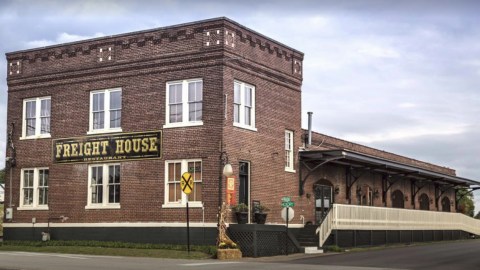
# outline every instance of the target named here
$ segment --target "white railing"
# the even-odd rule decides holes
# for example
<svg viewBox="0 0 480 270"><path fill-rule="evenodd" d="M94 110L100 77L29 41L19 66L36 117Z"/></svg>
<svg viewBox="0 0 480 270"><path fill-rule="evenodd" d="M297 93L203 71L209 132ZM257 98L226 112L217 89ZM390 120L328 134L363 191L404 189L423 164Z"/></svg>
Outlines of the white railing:
<svg viewBox="0 0 480 270"><path fill-rule="evenodd" d="M319 245L321 248L325 242L328 238L332 230L333 226L333 219L334 221L333 213L335 208L335 204L334 204L332 209L330 209L330 210L319 227L320 228L317 228L316 232L319 236Z"/></svg>
<svg viewBox="0 0 480 270"><path fill-rule="evenodd" d="M317 233L319 234L320 246L322 246L330 234L332 230L461 230L473 234L480 235L480 220L472 218L460 213L454 213L431 211L414 210L390 208L378 207L373 207L350 205L334 204L332 208L322 224L317 228Z"/></svg>

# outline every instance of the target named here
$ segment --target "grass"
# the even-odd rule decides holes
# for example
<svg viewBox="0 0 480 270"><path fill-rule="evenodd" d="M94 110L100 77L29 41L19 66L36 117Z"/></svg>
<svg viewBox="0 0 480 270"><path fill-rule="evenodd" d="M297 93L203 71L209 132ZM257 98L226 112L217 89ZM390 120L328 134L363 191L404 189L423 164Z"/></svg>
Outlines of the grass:
<svg viewBox="0 0 480 270"><path fill-rule="evenodd" d="M188 253L185 246L169 245L144 244L116 242L84 241L55 241L43 242L21 241L5 241L0 246L0 251L12 251L35 252L55 253L74 254L113 256L146 257L157 258L192 259L203 259L212 258L216 253L216 248L209 246L191 246L191 251Z"/></svg>

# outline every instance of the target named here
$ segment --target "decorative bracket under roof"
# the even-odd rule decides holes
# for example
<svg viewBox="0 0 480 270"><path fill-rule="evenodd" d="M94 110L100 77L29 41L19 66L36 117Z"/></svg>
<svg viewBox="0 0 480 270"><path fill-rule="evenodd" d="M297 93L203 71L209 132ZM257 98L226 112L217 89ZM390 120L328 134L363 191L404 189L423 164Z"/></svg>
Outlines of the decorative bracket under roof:
<svg viewBox="0 0 480 270"><path fill-rule="evenodd" d="M349 204L351 204L351 189L353 186L353 184L357 182L359 178L363 175L365 171L363 171L359 174L355 175L354 172L354 168L351 166L346 168L346 192L347 199Z"/></svg>
<svg viewBox="0 0 480 270"><path fill-rule="evenodd" d="M438 202L441 196L447 191L455 187L454 185L450 184L442 184L444 185L439 184L435 184L435 205L437 210L439 209Z"/></svg>
<svg viewBox="0 0 480 270"><path fill-rule="evenodd" d="M413 180L412 178L411 183L411 203L414 209L415 209L415 200L418 193L422 188L426 186L426 182L421 180Z"/></svg>
<svg viewBox="0 0 480 270"><path fill-rule="evenodd" d="M327 158L323 160L320 160L320 163L316 164L313 168L309 166L305 160L300 160L300 164L304 166L307 169L308 173L304 176L306 177L302 177L302 168L300 168L299 173L299 194L301 197L304 193L304 186L309 176L315 171L324 165L335 160L337 160L343 158L343 156L339 157L337 157Z"/></svg>
<svg viewBox="0 0 480 270"><path fill-rule="evenodd" d="M382 179L382 201L385 207L386 205L386 196L387 192L398 180L398 178L393 178L392 175L388 174L383 174Z"/></svg>

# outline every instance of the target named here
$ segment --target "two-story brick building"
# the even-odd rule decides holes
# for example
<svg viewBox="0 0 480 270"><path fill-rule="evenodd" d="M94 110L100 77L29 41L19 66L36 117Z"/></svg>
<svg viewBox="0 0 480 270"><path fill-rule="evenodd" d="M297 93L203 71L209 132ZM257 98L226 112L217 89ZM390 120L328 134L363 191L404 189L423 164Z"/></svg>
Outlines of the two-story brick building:
<svg viewBox="0 0 480 270"><path fill-rule="evenodd" d="M7 180L5 204L10 209L5 218L5 239L40 239L41 232L50 227L56 231L51 236L57 239L83 239L175 243L184 243L186 195L181 190L180 179L183 172L190 172L194 181L193 192L188 196L193 243L215 243L219 207L225 200L225 180L221 170L227 162L232 165L235 178L236 200L251 205L253 200L259 201L271 209L266 223L282 223L280 199L289 195L295 202L296 218L291 222L295 228L307 223L320 223L332 203L454 211L455 187L466 187L477 182L457 177L453 170L365 147L316 133L309 137L314 141L309 144L306 131L301 129L301 94L303 53L282 44L226 18L208 20L29 50L8 53L8 121L11 142L6 154L14 161L11 185Z"/></svg>

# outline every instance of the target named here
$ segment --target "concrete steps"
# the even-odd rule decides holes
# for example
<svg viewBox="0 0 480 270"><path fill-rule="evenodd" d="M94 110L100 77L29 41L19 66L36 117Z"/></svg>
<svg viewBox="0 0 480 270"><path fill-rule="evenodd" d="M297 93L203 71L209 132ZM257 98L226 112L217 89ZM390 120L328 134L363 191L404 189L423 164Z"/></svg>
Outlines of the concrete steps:
<svg viewBox="0 0 480 270"><path fill-rule="evenodd" d="M304 253L307 254L314 254L323 253L323 249L318 249L318 243L319 239L315 232L318 227L317 225L305 225L305 227L301 229L296 238L302 248Z"/></svg>

